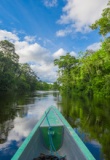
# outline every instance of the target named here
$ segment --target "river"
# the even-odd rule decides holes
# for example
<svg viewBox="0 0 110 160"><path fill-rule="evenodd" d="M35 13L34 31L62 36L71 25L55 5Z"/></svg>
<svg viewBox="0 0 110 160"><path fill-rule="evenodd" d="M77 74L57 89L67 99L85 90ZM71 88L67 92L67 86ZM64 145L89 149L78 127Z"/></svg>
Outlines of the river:
<svg viewBox="0 0 110 160"><path fill-rule="evenodd" d="M52 105L58 108L69 122L75 131L80 137L93 155L98 160L110 160L110 118L110 100L100 99L91 99L79 97L75 97L71 98L66 95L61 96L58 91L37 91L30 95L18 96L14 95L16 94L4 95L0 96L0 160L10 160L16 151L33 128L48 107Z"/></svg>

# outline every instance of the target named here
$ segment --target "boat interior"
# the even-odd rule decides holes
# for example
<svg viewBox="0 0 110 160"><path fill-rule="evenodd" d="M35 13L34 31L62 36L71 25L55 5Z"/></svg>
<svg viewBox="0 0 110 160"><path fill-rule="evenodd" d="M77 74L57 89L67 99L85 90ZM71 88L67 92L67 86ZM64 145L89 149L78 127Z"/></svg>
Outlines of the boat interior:
<svg viewBox="0 0 110 160"><path fill-rule="evenodd" d="M69 160L86 160L86 159L79 147L77 145L73 138L72 138L70 134L64 125L64 131L63 140L61 148L57 151L58 155L62 156L66 156L66 159ZM27 145L26 149L25 149L23 154L21 155L20 160L25 160L23 159L29 160L33 160L33 159L38 157L41 153L43 153L47 155L48 154L50 154L50 150L48 150L45 146L45 141L44 143L40 128L36 131L36 132L32 139L30 140L30 144ZM56 152L53 153L56 154Z"/></svg>

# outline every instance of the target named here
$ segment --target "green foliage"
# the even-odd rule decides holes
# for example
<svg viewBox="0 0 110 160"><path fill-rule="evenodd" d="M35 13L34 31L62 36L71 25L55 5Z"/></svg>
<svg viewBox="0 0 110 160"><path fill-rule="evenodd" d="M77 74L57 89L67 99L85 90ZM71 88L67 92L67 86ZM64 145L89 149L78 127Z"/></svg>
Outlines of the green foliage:
<svg viewBox="0 0 110 160"><path fill-rule="evenodd" d="M64 92L76 93L82 95L84 94L90 96L110 96L110 74L109 76L110 70L110 59L109 48L106 46L109 46L109 38L107 38L102 44L102 45L101 49L95 52L96 51L87 50L83 55L83 57L76 59L71 56L63 56L63 60L61 56L59 60L55 60L55 65L58 65L59 69L58 73L59 73L58 81L60 81L61 89ZM69 65L67 64L71 64L69 68L68 67ZM72 57L73 58L73 62L72 59Z"/></svg>
<svg viewBox="0 0 110 160"><path fill-rule="evenodd" d="M17 79L17 83L19 87L18 89L21 91L23 91L27 90L32 91L36 89L36 84L38 80L37 81L37 77L33 71L30 67L29 64L25 63L26 64L19 64L19 78Z"/></svg>
<svg viewBox="0 0 110 160"><path fill-rule="evenodd" d="M5 92L13 90L16 90L22 93L28 91L32 91L36 89L36 83L38 82L38 78L37 77L33 71L30 67L29 64L20 64L18 63L19 59L19 57L15 52L15 48L13 44L5 40L6 41L0 41L0 91L5 91Z"/></svg>
<svg viewBox="0 0 110 160"><path fill-rule="evenodd" d="M69 96L63 94L61 104L62 102L61 109L63 114L69 122L73 128L77 129L78 132L84 142L88 142L89 140L94 139L101 144L101 149L103 152L103 156L101 153L100 157L103 157L104 156L104 159L109 160L110 160L110 153L109 149L110 143L110 115L109 117L110 109L110 99L107 100L103 98L93 97L95 98L89 98L86 96L79 97L74 95L71 99ZM85 137L84 135L85 132Z"/></svg>
<svg viewBox="0 0 110 160"><path fill-rule="evenodd" d="M74 70L77 66L78 60L73 56L72 56L68 53L67 52L66 56L60 56L60 59L55 59L54 62L55 65L58 65L59 69L58 74L59 75L58 82L61 88L66 91L69 92L71 89L71 84L72 74L71 72L73 68Z"/></svg>
<svg viewBox="0 0 110 160"><path fill-rule="evenodd" d="M59 90L59 84L56 82L54 82L52 86L52 90Z"/></svg>
<svg viewBox="0 0 110 160"><path fill-rule="evenodd" d="M58 87L56 83L56 85L49 84L45 82L40 81L36 74L33 71L30 67L30 65L26 63L24 64L20 64L19 61L19 56L15 53L15 49L14 44L13 44L6 40L2 41L0 41L0 93L1 91L5 92L15 90L21 93L30 91L39 90L50 90L55 89Z"/></svg>
<svg viewBox="0 0 110 160"><path fill-rule="evenodd" d="M96 20L96 22L90 26L92 29L96 29L99 28L99 32L100 34L105 36L106 34L110 32L110 2L109 0L108 7L103 10L102 17L98 20Z"/></svg>
<svg viewBox="0 0 110 160"><path fill-rule="evenodd" d="M100 49L97 51L88 50L84 53L81 52L79 57L78 58L72 57L69 53L65 56L61 56L60 59L55 59L54 64L58 66L59 69L58 74L58 82L59 82L61 87L60 87L63 92L76 93L80 95L84 94L90 96L101 96L110 97L110 37L107 37L102 44ZM110 2L109 0L108 7L103 10L102 17L94 23L91 27L93 29L99 28L100 34L105 35L109 33L110 31Z"/></svg>
<svg viewBox="0 0 110 160"><path fill-rule="evenodd" d="M14 44L13 44L10 42L6 40L2 41L0 41L0 51L2 51L4 56L5 57L10 58L14 63L18 63L19 59L19 56L15 53L15 49Z"/></svg>
<svg viewBox="0 0 110 160"><path fill-rule="evenodd" d="M52 84L46 83L47 82L38 81L38 83L36 85L36 89L39 90L44 90L45 91L46 90L47 91L52 89Z"/></svg>
<svg viewBox="0 0 110 160"><path fill-rule="evenodd" d="M102 45L102 49L108 54L110 55L110 37L107 37Z"/></svg>
<svg viewBox="0 0 110 160"><path fill-rule="evenodd" d="M15 53L15 49L13 44L5 40L6 41L1 41L0 44L0 90L3 91L5 90L6 91L14 87L15 83L16 75L17 77L18 64L19 56Z"/></svg>

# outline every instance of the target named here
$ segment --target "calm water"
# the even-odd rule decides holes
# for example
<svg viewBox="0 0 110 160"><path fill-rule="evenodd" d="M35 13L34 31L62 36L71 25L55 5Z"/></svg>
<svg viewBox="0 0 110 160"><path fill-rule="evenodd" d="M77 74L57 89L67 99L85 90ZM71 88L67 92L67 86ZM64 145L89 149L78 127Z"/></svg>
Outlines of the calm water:
<svg viewBox="0 0 110 160"><path fill-rule="evenodd" d="M32 129L48 107L52 105L56 106L62 113L72 126L76 132L81 138L88 148L92 153L97 160L110 160L110 105L110 101L104 100L99 100L97 99L93 100L89 100L85 98L77 98L79 97L70 98L66 96L60 96L58 92L51 91L49 92L38 91L29 96L23 96L19 97L14 95L0 96L0 160L10 160L13 155L22 143L23 141L28 135Z"/></svg>

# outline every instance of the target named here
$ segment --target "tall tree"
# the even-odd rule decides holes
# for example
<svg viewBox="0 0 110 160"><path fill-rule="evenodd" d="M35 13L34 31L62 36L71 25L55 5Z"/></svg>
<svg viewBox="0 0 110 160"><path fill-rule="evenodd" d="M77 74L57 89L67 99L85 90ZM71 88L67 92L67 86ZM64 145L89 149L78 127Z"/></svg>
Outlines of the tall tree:
<svg viewBox="0 0 110 160"><path fill-rule="evenodd" d="M16 53L15 51L15 47L14 44L6 40L2 41L0 41L0 51L2 51L4 55L4 57L10 58L13 62L18 63L19 59L19 57Z"/></svg>
<svg viewBox="0 0 110 160"><path fill-rule="evenodd" d="M0 90L7 90L11 89L15 87L16 79L18 69L18 65L19 57L15 52L15 48L13 44L12 43L7 41L7 40L3 41L0 41Z"/></svg>
<svg viewBox="0 0 110 160"><path fill-rule="evenodd" d="M59 75L58 82L62 84L62 86L64 89L65 90L70 91L71 87L72 87L71 84L72 77L71 74L71 69L75 67L77 65L78 61L74 56L72 56L68 53L64 56L60 56L60 59L56 59L54 60L54 64L58 66L59 70L58 73Z"/></svg>
<svg viewBox="0 0 110 160"><path fill-rule="evenodd" d="M36 84L38 80L36 75L30 67L29 64L19 64L19 56L16 54L14 44L5 40L4 41L0 41L0 91L8 91L12 90L27 91L31 91L36 89Z"/></svg>
<svg viewBox="0 0 110 160"><path fill-rule="evenodd" d="M96 22L90 26L92 29L96 29L99 28L99 33L104 36L108 33L110 32L110 0L109 0L108 5L108 7L103 10L102 17L98 20L94 21Z"/></svg>
<svg viewBox="0 0 110 160"><path fill-rule="evenodd" d="M18 82L19 90L24 91L26 90L31 91L36 89L36 84L38 80L37 76L31 68L29 64L25 63L26 64L19 64L19 77L17 81Z"/></svg>

